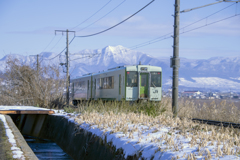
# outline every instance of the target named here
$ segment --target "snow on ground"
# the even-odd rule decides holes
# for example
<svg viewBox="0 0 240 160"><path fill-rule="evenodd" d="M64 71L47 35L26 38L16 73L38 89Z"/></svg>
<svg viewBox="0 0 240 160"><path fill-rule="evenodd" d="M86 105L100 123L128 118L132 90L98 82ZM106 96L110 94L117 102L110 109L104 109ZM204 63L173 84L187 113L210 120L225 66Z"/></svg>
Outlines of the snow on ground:
<svg viewBox="0 0 240 160"><path fill-rule="evenodd" d="M37 107L31 106L0 106L0 110L49 110L49 109Z"/></svg>
<svg viewBox="0 0 240 160"><path fill-rule="evenodd" d="M6 135L8 136L9 140L9 141L12 145L11 149L13 154L13 158L14 158L23 159L21 160L25 159L25 158L22 151L21 151L19 147L17 147L16 142L14 138L14 136L11 130L8 125L4 116L0 114L0 118L3 122L6 130ZM0 110L48 110L50 109L36 107L32 106L0 106Z"/></svg>
<svg viewBox="0 0 240 160"><path fill-rule="evenodd" d="M88 117L96 117L96 115L87 115L86 117L82 116L83 119L79 119L80 115L68 114L62 111L55 111L56 115L63 116L67 118L72 122L78 124L80 128L84 129L104 139L106 138L107 142L111 142L117 149L122 148L124 152L126 159L128 155L129 156L142 153L141 157L145 159L152 159L156 160L159 159L163 160L170 159L211 159L215 160L220 159L226 160L233 159L240 160L240 146L235 146L232 150L225 141L219 143L219 139L210 141L209 140L210 136L214 139L215 133L217 138L225 135L209 131L197 133L199 138L189 133L184 136L178 134L179 130L174 130L174 127L169 127L165 125L154 125L156 124L147 125L140 123L136 125L129 122L121 124L121 120L117 120L113 122L113 126L107 126L103 123L104 124L99 124L101 118L89 121ZM121 131L117 131L117 127L122 125L126 128ZM107 123L106 116L102 114L103 122ZM238 156L237 156L232 153L236 152ZM233 141L230 137L228 141ZM235 139L237 142L238 140L236 137ZM112 114L111 117L115 117ZM134 131L132 132L128 130Z"/></svg>
<svg viewBox="0 0 240 160"><path fill-rule="evenodd" d="M89 113L89 115L81 114L66 113L62 110L54 110L56 116L62 116L68 119L69 121L79 125L79 129L81 128L94 134L104 139L106 138L107 142L110 142L118 149L122 148L126 158L135 154L140 155L145 159L152 159L156 160L159 159L163 160L172 159L199 159L197 160L206 159L216 159L227 160L231 159L240 160L240 154L239 137L232 137L227 134L215 132L207 127L194 134L187 131L184 135L178 133L182 131L175 129L178 127L178 123L186 123L184 122L175 122L170 118L166 118L164 123L163 119L156 119L152 120L148 117L144 115L139 115L138 117L133 113L129 115L122 114L120 115L109 114ZM5 117L1 115L0 117L4 123L9 140L13 145L12 149L15 157L20 157L23 155L17 146L13 135L6 122ZM29 106L18 106L6 107L0 106L0 108L16 109L43 109ZM197 126L188 126L188 123L186 128L193 128ZM234 145L234 140L237 145ZM233 147L230 147L231 143ZM173 125L168 125L170 123Z"/></svg>
<svg viewBox="0 0 240 160"><path fill-rule="evenodd" d="M16 140L15 141L14 136L6 121L5 116L0 114L0 118L1 120L4 124L5 130L6 130L6 134L8 138L9 141L12 145L11 149L13 154L13 158L18 159L24 160L25 158L23 154L23 153L19 147L17 147Z"/></svg>

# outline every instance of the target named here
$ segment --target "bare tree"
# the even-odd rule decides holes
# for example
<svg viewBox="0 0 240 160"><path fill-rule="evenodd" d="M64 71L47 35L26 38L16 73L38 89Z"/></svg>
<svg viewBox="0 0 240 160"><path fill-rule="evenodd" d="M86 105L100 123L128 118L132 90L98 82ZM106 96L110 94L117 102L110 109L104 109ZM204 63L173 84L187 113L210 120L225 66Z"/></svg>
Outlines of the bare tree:
<svg viewBox="0 0 240 160"><path fill-rule="evenodd" d="M38 70L22 63L21 63L16 59L10 59L7 61L6 72L1 80L0 99L0 103L3 105L30 105L48 108L57 107L61 107L63 101L64 81L60 77L59 68L55 66L42 67L40 66Z"/></svg>

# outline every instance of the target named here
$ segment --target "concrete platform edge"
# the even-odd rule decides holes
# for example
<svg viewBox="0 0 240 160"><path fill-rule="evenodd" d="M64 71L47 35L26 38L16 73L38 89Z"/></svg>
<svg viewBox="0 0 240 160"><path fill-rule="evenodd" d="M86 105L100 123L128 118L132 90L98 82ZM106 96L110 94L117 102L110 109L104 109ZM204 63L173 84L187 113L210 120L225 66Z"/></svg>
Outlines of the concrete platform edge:
<svg viewBox="0 0 240 160"><path fill-rule="evenodd" d="M5 116L6 120L15 137L16 143L17 141L17 146L22 150L26 159L33 160L38 160L38 159L32 150L28 145L24 138L18 129L15 125L10 116L6 115Z"/></svg>

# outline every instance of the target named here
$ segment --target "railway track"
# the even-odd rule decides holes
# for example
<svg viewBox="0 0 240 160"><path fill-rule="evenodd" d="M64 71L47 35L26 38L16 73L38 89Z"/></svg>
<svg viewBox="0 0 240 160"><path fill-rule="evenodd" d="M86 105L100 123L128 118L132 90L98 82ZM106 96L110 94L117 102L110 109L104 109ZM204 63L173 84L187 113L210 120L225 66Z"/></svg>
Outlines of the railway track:
<svg viewBox="0 0 240 160"><path fill-rule="evenodd" d="M240 124L228 122L215 121L211 120L198 119L194 118L193 120L192 118L192 121L206 124L211 125L219 126L228 127L239 128L240 130Z"/></svg>

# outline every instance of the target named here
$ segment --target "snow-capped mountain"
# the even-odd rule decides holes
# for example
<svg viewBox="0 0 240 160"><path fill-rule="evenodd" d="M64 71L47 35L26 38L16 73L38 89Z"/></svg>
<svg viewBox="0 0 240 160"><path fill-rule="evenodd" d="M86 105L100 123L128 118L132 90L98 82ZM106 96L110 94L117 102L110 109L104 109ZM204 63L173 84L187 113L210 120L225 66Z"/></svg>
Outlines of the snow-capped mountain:
<svg viewBox="0 0 240 160"><path fill-rule="evenodd" d="M71 78L79 77L84 74L89 73L97 72L109 69L117 66L126 65L133 65L138 64L141 60L141 64L158 66L162 67L163 71L163 86L170 89L171 85L172 68L170 68L170 58L162 57L158 57L158 58L150 56L144 53L128 49L122 46L108 46L102 49L92 50L86 49L74 54L70 54L69 58L70 62L70 70ZM208 59L196 60L192 59L180 58L179 81L180 87L201 88L207 88L223 90L240 90L240 56L236 57L231 57L225 58L219 57L215 57ZM65 63L65 55L63 54L59 56L55 53L49 52L45 52L40 54L39 58L42 65L52 65L59 66L60 63ZM16 58L22 63L30 65L36 65L36 61L37 57L31 56L12 55L8 55L0 60L0 71L4 72L5 71L7 59L11 57ZM53 57L58 56L55 58Z"/></svg>

